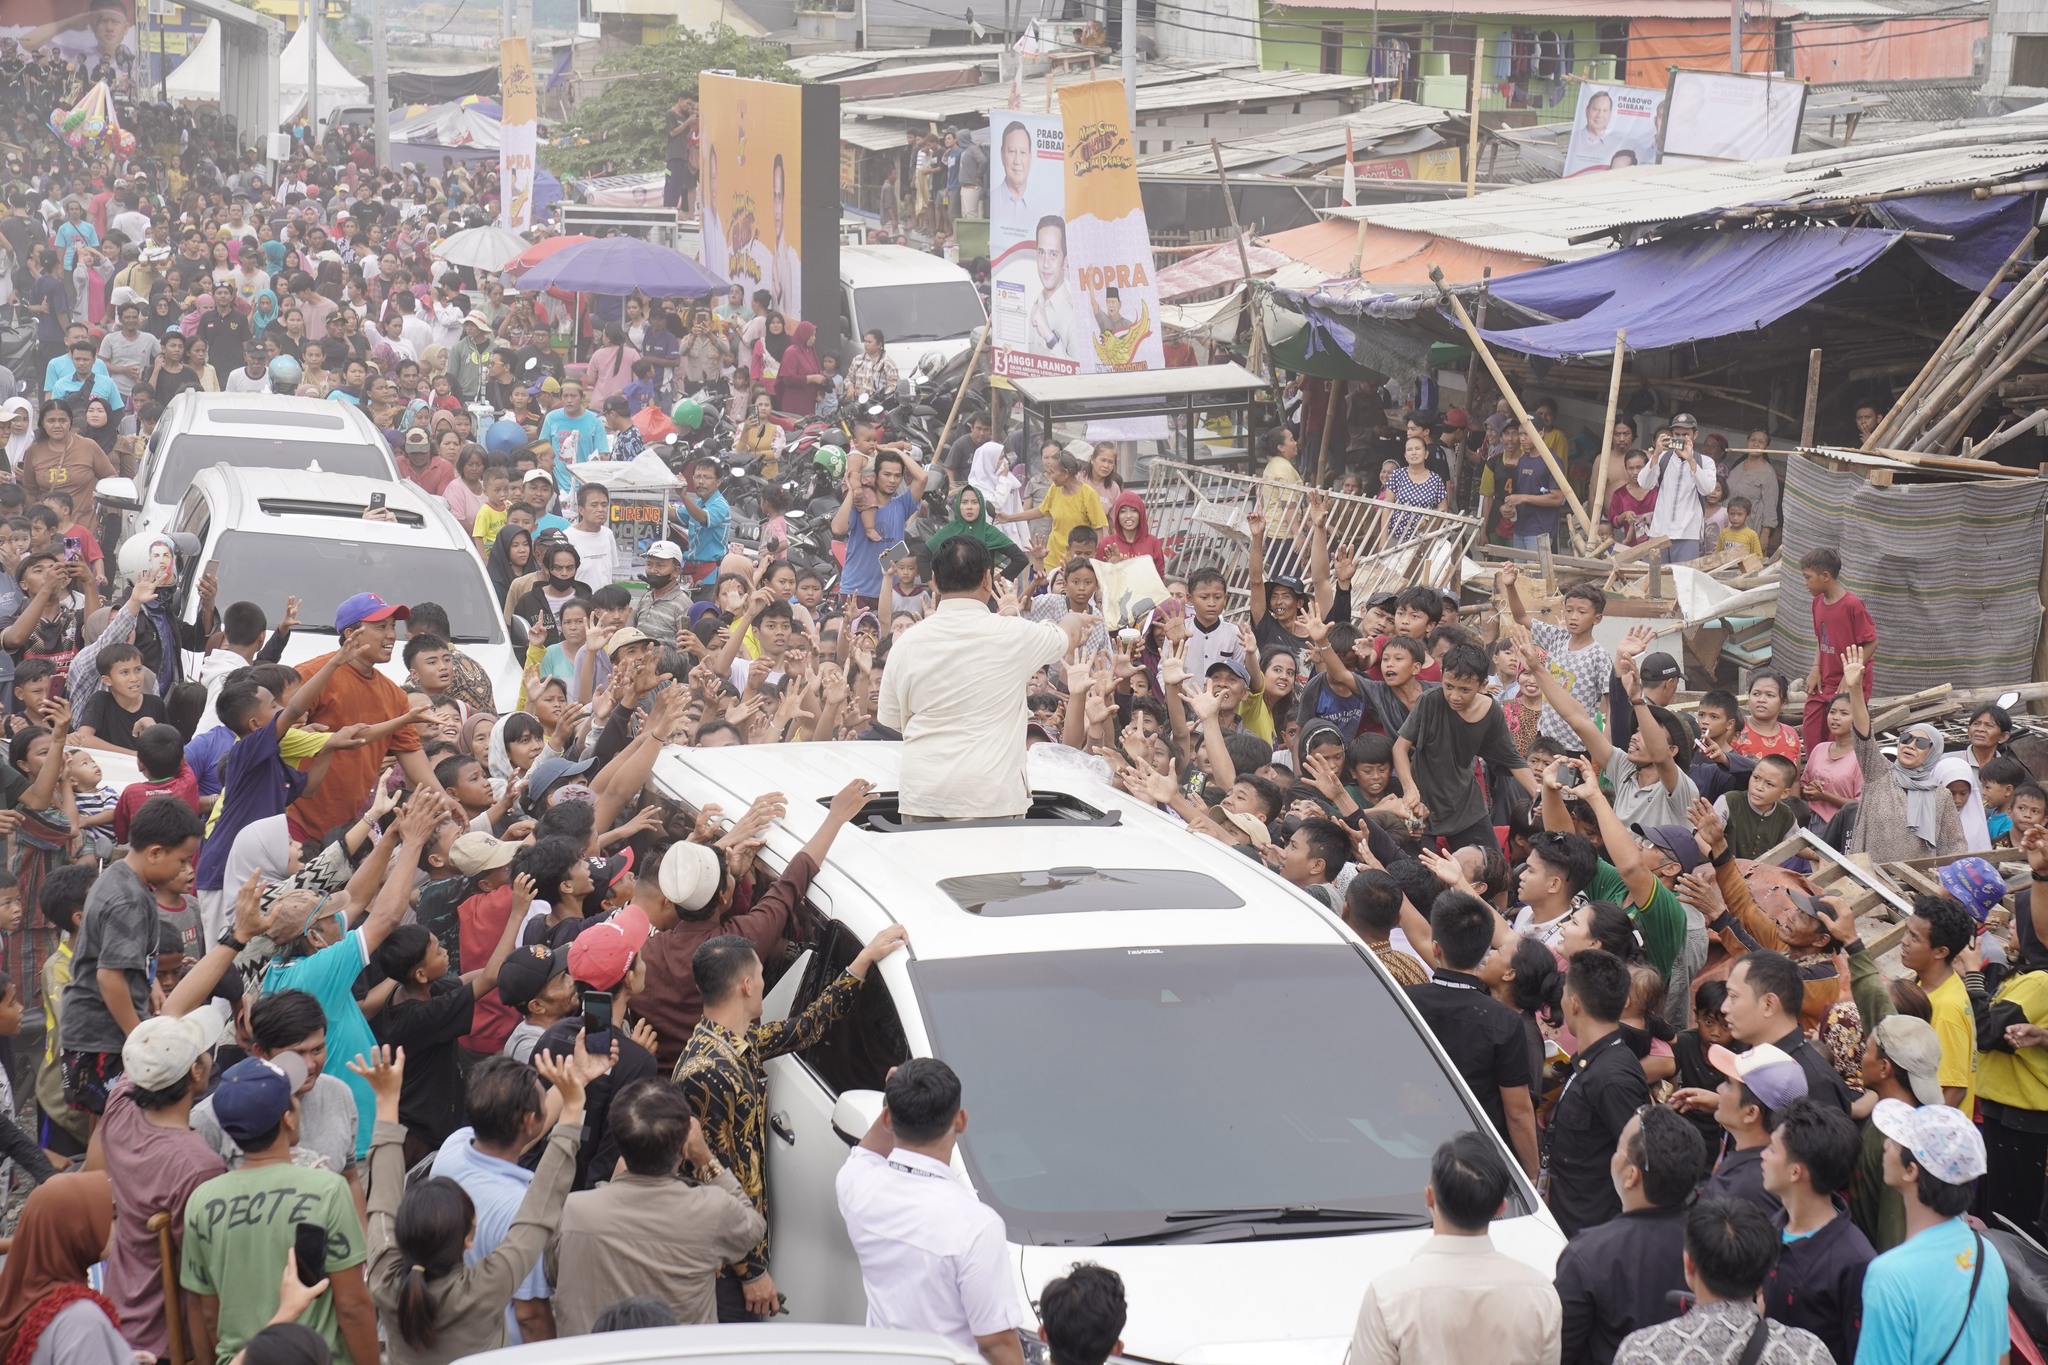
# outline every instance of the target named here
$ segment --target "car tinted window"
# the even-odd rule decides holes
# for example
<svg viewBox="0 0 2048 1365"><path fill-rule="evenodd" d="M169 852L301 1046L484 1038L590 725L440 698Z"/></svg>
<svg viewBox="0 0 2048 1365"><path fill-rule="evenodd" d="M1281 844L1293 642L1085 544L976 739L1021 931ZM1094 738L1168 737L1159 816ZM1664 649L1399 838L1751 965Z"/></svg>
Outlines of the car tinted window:
<svg viewBox="0 0 2048 1365"><path fill-rule="evenodd" d="M1242 898L1218 881L1203 874L1175 870L1074 868L986 873L941 880L937 886L966 911L990 917L1125 910L1192 909L1235 909L1244 906Z"/></svg>
<svg viewBox="0 0 2048 1365"><path fill-rule="evenodd" d="M349 596L368 591L396 604L430 599L445 606L457 643L496 643L505 639L488 584L473 556L460 550L428 546L232 532L223 533L213 556L220 561L217 602L277 603L284 584L293 587L300 599L301 631L330 632L335 608Z"/></svg>
<svg viewBox="0 0 2048 1365"><path fill-rule="evenodd" d="M862 332L879 328L889 343L940 340L965 337L986 321L979 294L969 280L958 281L862 287L854 291L856 314Z"/></svg>
<svg viewBox="0 0 2048 1365"><path fill-rule="evenodd" d="M322 471L390 480L394 477L394 465L388 453L361 442L311 440L297 437L287 440L262 437L187 434L176 439L167 451L152 494L154 502L168 502L177 490L187 487L197 472L220 462L239 469L279 469L306 470L317 464Z"/></svg>
<svg viewBox="0 0 2048 1365"><path fill-rule="evenodd" d="M1432 1153L1446 1138L1488 1122L1466 1103L1385 982L1351 945L1144 947L915 961L911 968L935 1052L959 1073L971 1123L960 1144L981 1198L1004 1215L1013 1241L1055 1244L1144 1233L1170 1212L1196 1209L1311 1206L1421 1215Z"/></svg>

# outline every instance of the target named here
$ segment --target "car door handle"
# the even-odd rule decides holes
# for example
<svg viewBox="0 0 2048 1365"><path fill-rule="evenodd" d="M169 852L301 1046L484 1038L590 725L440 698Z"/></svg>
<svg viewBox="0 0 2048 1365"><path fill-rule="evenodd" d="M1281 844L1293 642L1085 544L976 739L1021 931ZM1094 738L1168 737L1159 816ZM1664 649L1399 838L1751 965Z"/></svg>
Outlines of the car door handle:
<svg viewBox="0 0 2048 1365"><path fill-rule="evenodd" d="M768 1125L772 1133L787 1145L794 1146L796 1141L796 1136L793 1130L789 1125L784 1115L777 1113L770 1116L768 1120Z"/></svg>

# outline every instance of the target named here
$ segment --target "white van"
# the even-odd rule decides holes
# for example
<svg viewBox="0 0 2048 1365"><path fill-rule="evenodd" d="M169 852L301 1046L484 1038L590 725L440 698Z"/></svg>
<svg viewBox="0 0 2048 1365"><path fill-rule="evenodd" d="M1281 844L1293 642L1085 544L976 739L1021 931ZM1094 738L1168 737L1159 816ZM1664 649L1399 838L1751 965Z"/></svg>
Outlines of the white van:
<svg viewBox="0 0 2048 1365"><path fill-rule="evenodd" d="M841 312L847 323L846 341L851 353L857 353L865 331L879 329L885 340L885 353L896 364L901 380L912 383L919 374L935 372L972 345L974 333L988 321L979 291L965 270L939 257L898 245L843 244L840 248Z"/></svg>
<svg viewBox="0 0 2048 1365"><path fill-rule="evenodd" d="M957 1172L1003 1220L1020 1303L1081 1260L1115 1269L1128 1286L1127 1358L1192 1365L1342 1365L1364 1289L1376 1273L1405 1263L1431 1234L1423 1193L1435 1148L1460 1130L1492 1134L1487 1118L1402 991L1337 915L1242 855L1035 751L1030 768L1034 807L1024 819L899 825L894 820L900 744L873 741L667 750L654 769L656 788L694 813L712 802L733 813L769 791L785 794L788 815L768 832L760 863L779 872L822 822L832 796L856 776L876 783L880 794L837 838L785 934L801 955L770 962L764 1022L797 1015L886 924L905 925L909 949L879 963L852 1008L811 1046L765 1062L771 1272L796 1321L862 1323L866 1309L859 1269L836 1205L835 1176L880 1109L887 1070L914 1055L942 1058L961 1076L969 1124L955 1154ZM1503 1146L1515 1183L1491 1234L1496 1247L1549 1275L1565 1239Z"/></svg>

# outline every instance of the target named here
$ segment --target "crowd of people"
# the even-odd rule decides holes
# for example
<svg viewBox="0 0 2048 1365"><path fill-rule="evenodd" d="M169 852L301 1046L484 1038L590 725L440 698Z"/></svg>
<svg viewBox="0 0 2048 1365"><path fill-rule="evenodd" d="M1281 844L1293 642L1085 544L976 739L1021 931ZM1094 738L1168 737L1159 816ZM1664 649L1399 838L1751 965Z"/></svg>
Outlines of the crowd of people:
<svg viewBox="0 0 2048 1365"><path fill-rule="evenodd" d="M671 399L728 384L736 440L773 457L788 423L899 382L874 333L845 373L767 299L615 300L581 366L555 349L573 313L436 259L433 243L494 206L492 175L375 167L351 141L302 146L273 176L215 125L144 106L137 159L79 158L31 131L1 190L5 277L47 352L11 375L0 609L8 740L0 813L11 856L0 892L0 1035L12 1045L0 1151L31 1184L0 1279L0 1358L102 1365L169 1353L173 1331L197 1360L441 1362L505 1343L657 1323L766 1320L784 1308L769 1237L764 1060L810 1046L909 937L886 929L797 1017L763 1024L763 993L805 934L804 891L875 790L854 781L778 876L756 862L779 798L737 814L683 808L652 782L665 749L842 739L901 741L900 813L911 820L1018 817L1028 804L1027 753L1041 747L1269 870L1342 918L1411 1001L1485 1119L1433 1155L1425 1194L1435 1232L1411 1262L1360 1287L1355 1360L1981 1362L2005 1351L2007 1268L1967 1213L2041 1227L2048 1138L2048 931L2022 890L2005 936L1989 930L2007 889L1984 856L1948 862L1907 923L1898 977L1877 967L1846 904L1814 893L1783 848L1794 829L1876 861L2012 850L2048 882L2048 797L2009 750L2017 722L1986 706L1955 754L1932 726L1909 727L1888 755L1871 721L1877 627L1825 546L1802 555L1820 657L1800 689L1771 672L1675 706L1685 670L1639 629L1610 647L1598 588L1535 613L1512 566L1489 593L1355 593L1320 491L1249 509L1250 611L1231 613L1228 565L1169 556L1113 447L1023 449L977 421L943 452L914 452L855 418L831 527L844 567L831 575L735 540L716 462L691 465L672 525L625 584L604 486L571 481L574 464L635 455ZM495 687L433 601L342 600L328 654L286 666L297 600L216 602L214 577L166 542L129 557L94 500L185 389L298 394L361 406L394 447L400 474L468 526L527 657L512 696ZM840 1174L839 1203L877 1325L935 1330L995 1365L1022 1365L1018 1329L1037 1325L1058 1365L1096 1365L1118 1350L1128 1305L1114 1272L1081 1262L1022 1305L998 1217L951 1175L967 1097L943 1061L914 1058L888 1076L885 1110ZM1609 450L1615 539L1668 538L1675 562L1730 544L1776 549L1776 492L1678 413ZM1554 536L1564 491L1515 423L1417 412L1370 492L1417 509L1481 507L1517 545ZM1569 1240L1551 1276L1491 1245L1519 1167ZM1264 448L1276 484L1314 480L1328 396L1311 389ZM1105 626L1104 565L1149 558L1167 592L1127 628ZM952 475L947 519L903 546L936 467ZM166 1303L152 1216L170 1215L182 1290ZM190 575L198 617L173 620L163 594ZM116 789L93 758L111 750L141 775ZM1266 572L1283 545L1306 577Z"/></svg>

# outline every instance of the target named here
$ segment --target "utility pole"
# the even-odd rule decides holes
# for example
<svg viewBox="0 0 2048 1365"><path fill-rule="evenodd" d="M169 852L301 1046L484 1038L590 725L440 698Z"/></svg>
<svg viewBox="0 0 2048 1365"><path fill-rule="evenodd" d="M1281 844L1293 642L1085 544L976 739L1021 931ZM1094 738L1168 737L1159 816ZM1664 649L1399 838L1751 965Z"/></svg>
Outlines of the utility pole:
<svg viewBox="0 0 2048 1365"><path fill-rule="evenodd" d="M1742 0L1730 0L1730 70L1734 73L1742 73L1744 69L1742 49L1743 27Z"/></svg>
<svg viewBox="0 0 2048 1365"><path fill-rule="evenodd" d="M1127 116L1132 132L1132 155L1137 154L1137 117L1136 113L1137 77L1137 0L1122 0L1122 76L1126 89Z"/></svg>
<svg viewBox="0 0 2048 1365"><path fill-rule="evenodd" d="M386 168L391 164L388 109L388 67L384 0L372 0L372 48L373 62L372 85L374 146L377 165Z"/></svg>
<svg viewBox="0 0 2048 1365"><path fill-rule="evenodd" d="M326 0L306 0L307 15L311 28L307 49L307 96L310 128L314 146L319 147L323 132L318 101L318 59L321 43L322 19Z"/></svg>

